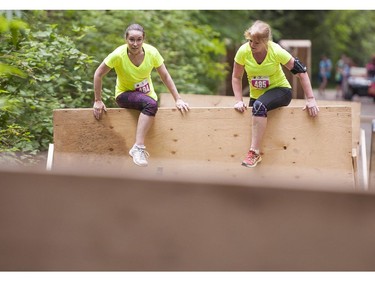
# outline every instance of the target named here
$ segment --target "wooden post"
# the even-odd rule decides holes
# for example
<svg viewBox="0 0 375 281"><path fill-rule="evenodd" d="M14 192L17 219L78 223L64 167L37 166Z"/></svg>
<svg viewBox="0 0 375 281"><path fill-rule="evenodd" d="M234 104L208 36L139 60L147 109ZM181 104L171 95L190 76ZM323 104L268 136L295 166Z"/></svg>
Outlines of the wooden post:
<svg viewBox="0 0 375 281"><path fill-rule="evenodd" d="M293 57L298 57L301 62L307 66L308 72L311 80L311 40L282 40L278 42L281 46L291 53ZM292 87L293 91L293 98L300 99L304 99L304 95L303 90L297 77L284 67L284 72L288 80Z"/></svg>

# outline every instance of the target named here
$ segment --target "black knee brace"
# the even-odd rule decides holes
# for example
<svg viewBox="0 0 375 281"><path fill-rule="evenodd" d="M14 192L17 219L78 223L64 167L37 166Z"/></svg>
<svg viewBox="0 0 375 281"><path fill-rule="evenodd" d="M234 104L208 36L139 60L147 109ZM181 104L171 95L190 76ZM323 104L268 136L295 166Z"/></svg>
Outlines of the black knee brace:
<svg viewBox="0 0 375 281"><path fill-rule="evenodd" d="M263 103L257 100L256 100L253 105L252 112L253 116L263 117L267 117L267 109Z"/></svg>

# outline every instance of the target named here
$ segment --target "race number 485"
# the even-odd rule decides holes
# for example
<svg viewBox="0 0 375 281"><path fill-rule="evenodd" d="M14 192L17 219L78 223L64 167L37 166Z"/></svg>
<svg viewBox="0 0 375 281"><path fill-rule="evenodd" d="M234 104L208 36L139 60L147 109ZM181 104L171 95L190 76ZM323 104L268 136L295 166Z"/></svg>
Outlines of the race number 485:
<svg viewBox="0 0 375 281"><path fill-rule="evenodd" d="M258 89L264 89L269 87L270 85L269 77L259 76L251 78L251 82L252 86Z"/></svg>

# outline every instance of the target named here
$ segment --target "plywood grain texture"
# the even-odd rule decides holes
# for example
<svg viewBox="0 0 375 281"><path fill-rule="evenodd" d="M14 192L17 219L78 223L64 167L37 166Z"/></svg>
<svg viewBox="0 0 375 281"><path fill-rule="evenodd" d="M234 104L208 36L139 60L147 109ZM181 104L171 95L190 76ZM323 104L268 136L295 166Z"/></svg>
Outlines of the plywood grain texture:
<svg viewBox="0 0 375 281"><path fill-rule="evenodd" d="M233 107L235 103L234 96L205 95L191 94L180 94L183 100L193 107ZM353 148L357 149L360 144L360 133L361 103L352 101L328 100L318 100L317 102L319 107L334 106L347 106L352 108L352 119L353 135L352 133L353 141ZM162 107L175 107L175 102L171 94L167 93L160 93L159 96L159 105ZM292 100L289 106L294 107L304 107L307 102L303 99L292 99ZM249 105L249 97L244 97L243 99L245 104Z"/></svg>
<svg viewBox="0 0 375 281"><path fill-rule="evenodd" d="M320 177L336 178L345 186L354 187L354 177L352 161L352 118L351 107L341 106L333 106L321 107L318 118L312 118L298 106L291 106L278 109L269 113L268 124L261 151L263 160L257 169L258 176L263 173L263 178L269 178L275 173L284 174L288 178L298 179L312 177L316 180ZM157 161L158 168L163 167L164 173L185 174L194 170L199 173L203 169L210 169L219 173L230 173L231 178L246 172L248 176L255 172L239 166L250 145L251 133L251 114L249 110L242 115L231 108L211 108L193 108L185 115L173 108L160 108L146 142L147 149L151 155L150 162ZM118 168L123 165L132 165L127 154L134 142L137 118L139 113L133 110L121 109L109 109L100 121L95 120L92 114L92 109L68 109L54 111L54 141L55 149L54 168L74 164L111 163ZM127 159L124 163L120 159Z"/></svg>

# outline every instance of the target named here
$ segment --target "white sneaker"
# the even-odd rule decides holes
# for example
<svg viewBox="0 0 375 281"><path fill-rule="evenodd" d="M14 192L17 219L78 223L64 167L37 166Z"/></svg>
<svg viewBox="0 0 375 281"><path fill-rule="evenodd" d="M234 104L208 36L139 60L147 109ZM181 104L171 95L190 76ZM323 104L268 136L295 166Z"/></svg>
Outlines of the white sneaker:
<svg viewBox="0 0 375 281"><path fill-rule="evenodd" d="M147 158L149 157L149 153L145 150L145 147L143 148L136 145L135 144L129 152L129 154L133 159L133 161L136 165L146 167L148 164Z"/></svg>

